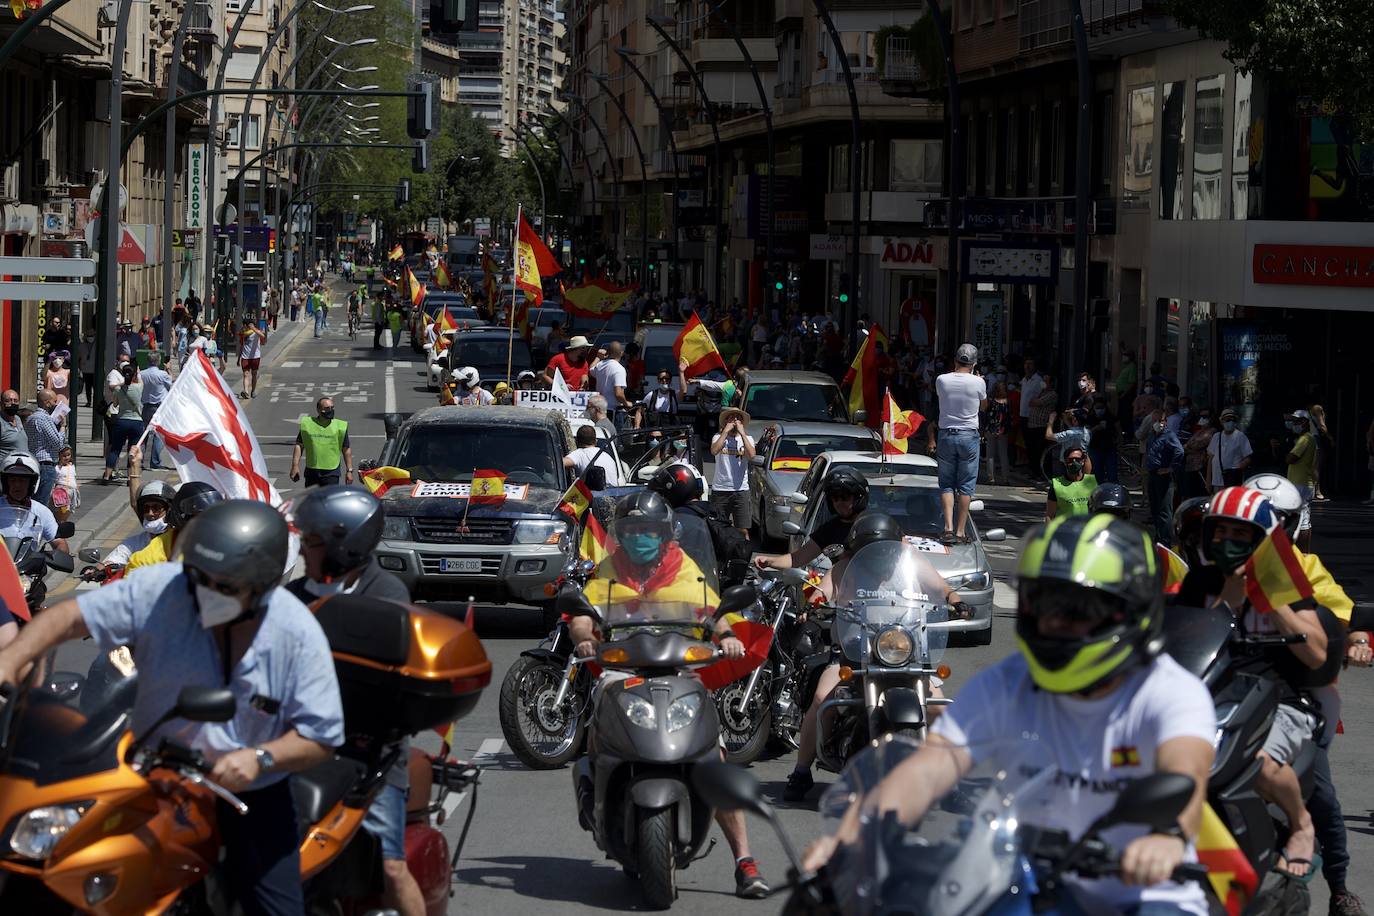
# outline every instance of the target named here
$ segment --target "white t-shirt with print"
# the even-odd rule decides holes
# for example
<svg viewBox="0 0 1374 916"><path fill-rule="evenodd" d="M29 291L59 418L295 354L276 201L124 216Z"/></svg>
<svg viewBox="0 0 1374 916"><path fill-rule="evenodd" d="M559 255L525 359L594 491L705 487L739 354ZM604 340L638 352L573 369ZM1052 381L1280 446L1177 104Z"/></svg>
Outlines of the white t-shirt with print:
<svg viewBox="0 0 1374 916"><path fill-rule="evenodd" d="M748 490L748 458L739 434L732 434L725 441L720 451L714 458L715 470L712 485L713 490L733 492ZM754 446L754 439L746 435L749 445Z"/></svg>
<svg viewBox="0 0 1374 916"><path fill-rule="evenodd" d="M981 762L976 749L1002 741L1001 747L1013 747L1058 769L1057 790L1042 794L1047 802L1037 811L1020 811L1021 820L1039 826L1066 830L1074 840L1114 804L1122 781L1155 773L1155 751L1163 742L1185 736L1213 742L1217 725L1212 698L1202 682L1165 655L1132 674L1122 686L1105 697L1090 700L1050 693L1036 687L1019 653L973 676L933 725L933 730L952 743L973 747L975 762ZM1117 880L1086 880L1069 876L1090 912L1120 912L1144 902L1169 902L1199 916L1208 912L1202 889L1195 884L1167 882L1146 888L1130 887ZM1140 825L1122 825L1103 831L1103 839L1119 852L1150 829ZM1195 850L1190 843L1184 860L1196 862Z"/></svg>

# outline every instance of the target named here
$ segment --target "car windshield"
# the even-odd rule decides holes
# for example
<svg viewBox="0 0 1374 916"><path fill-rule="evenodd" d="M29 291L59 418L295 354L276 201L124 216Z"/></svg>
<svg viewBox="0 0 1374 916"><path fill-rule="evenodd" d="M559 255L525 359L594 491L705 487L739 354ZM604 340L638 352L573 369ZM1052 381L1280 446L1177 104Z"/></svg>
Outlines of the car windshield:
<svg viewBox="0 0 1374 916"><path fill-rule="evenodd" d="M645 378L655 378L659 372L667 372L674 376L678 374L678 362L671 346L653 347L644 350Z"/></svg>
<svg viewBox="0 0 1374 916"><path fill-rule="evenodd" d="M944 528L938 488L913 484L901 478L915 475L894 475L870 481L868 510L884 513L893 517L901 527L905 535L926 538L939 536ZM817 519L817 526L832 517L828 502L825 500Z"/></svg>
<svg viewBox="0 0 1374 916"><path fill-rule="evenodd" d="M505 377L509 349L506 334L498 335L461 336L457 339L451 365L460 366L473 366L484 377ZM511 354L511 374L531 368L531 358L528 343L516 336Z"/></svg>
<svg viewBox="0 0 1374 916"><path fill-rule="evenodd" d="M551 327L556 322L562 324L566 319L566 315L564 311L560 309L546 308L538 308L533 311L532 323L532 327L543 328Z"/></svg>
<svg viewBox="0 0 1374 916"><path fill-rule="evenodd" d="M859 450L874 446L873 437L866 435L785 435L779 442L773 458L773 469L802 470L810 466L812 460L826 451Z"/></svg>
<svg viewBox="0 0 1374 916"><path fill-rule="evenodd" d="M630 309L620 309L605 321L598 319L575 316L570 320L569 335L583 335L588 337L590 342L594 344L613 341L628 342L633 338L635 322L634 312Z"/></svg>
<svg viewBox="0 0 1374 916"><path fill-rule="evenodd" d="M525 426L436 424L418 424L403 435L389 464L409 471L413 479L429 482L470 482L476 469L493 469L505 473L509 484L527 484L555 488L563 487L562 461L550 436L541 429Z"/></svg>
<svg viewBox="0 0 1374 916"><path fill-rule="evenodd" d="M760 383L750 385L747 390L747 398L744 408L753 419L771 419L791 421L848 422L847 408L840 390L836 385L809 383L794 383L778 384Z"/></svg>

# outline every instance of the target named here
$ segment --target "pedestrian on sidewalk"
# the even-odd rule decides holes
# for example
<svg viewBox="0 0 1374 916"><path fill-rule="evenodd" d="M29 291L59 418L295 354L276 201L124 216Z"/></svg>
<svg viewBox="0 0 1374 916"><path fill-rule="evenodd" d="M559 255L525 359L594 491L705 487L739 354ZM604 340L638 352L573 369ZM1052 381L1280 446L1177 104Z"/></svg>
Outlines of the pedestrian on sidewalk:
<svg viewBox="0 0 1374 916"><path fill-rule="evenodd" d="M107 421L108 431L108 443L105 455L105 470L100 482L104 485L113 484L114 470L124 449L137 443L143 431L142 394L143 389L136 364L131 361L123 364L119 370L123 382L112 389L110 399L112 417Z"/></svg>
<svg viewBox="0 0 1374 916"><path fill-rule="evenodd" d="M1163 408L1157 408L1150 414L1148 427L1142 426L1142 430L1146 430L1144 443L1146 491L1155 541L1167 547L1172 547L1173 494L1175 471L1182 466L1184 458L1183 449L1176 434L1168 428Z"/></svg>
<svg viewBox="0 0 1374 916"><path fill-rule="evenodd" d="M269 293L268 311L267 312L269 329L274 332L277 330L279 314L281 310L281 296L279 287L273 286Z"/></svg>
<svg viewBox="0 0 1374 916"><path fill-rule="evenodd" d="M1305 553L1311 552L1312 525L1310 504L1313 498L1317 482L1317 463L1318 449L1316 428L1308 411L1300 408L1284 416L1284 421L1295 438L1291 447L1285 458L1288 478L1298 489L1302 499L1297 532L1294 539L1295 546Z"/></svg>
<svg viewBox="0 0 1374 916"><path fill-rule="evenodd" d="M82 383L82 392L84 400L84 407L88 408L92 406L93 393L97 390L95 367L95 347L94 330L89 328L83 333L78 349L78 370Z"/></svg>
<svg viewBox="0 0 1374 916"><path fill-rule="evenodd" d="M20 394L12 389L6 389L0 396L0 463L12 453L29 452L29 445L26 431L23 423L19 416L20 404Z"/></svg>
<svg viewBox="0 0 1374 916"><path fill-rule="evenodd" d="M69 403L70 371L67 363L66 350L51 352L47 366L44 370L40 387L52 390L55 395L64 403Z"/></svg>
<svg viewBox="0 0 1374 916"><path fill-rule="evenodd" d="M80 490L72 448L64 444L59 450L56 471L56 482L51 495L51 508L58 523L65 522L80 505Z"/></svg>
<svg viewBox="0 0 1374 916"><path fill-rule="evenodd" d="M301 480L301 460L305 461L305 486L327 486L339 484L342 471L344 483L353 483L353 462L347 422L335 418L334 401L325 395L317 401L317 414L313 417L301 417L299 424L299 431L293 447L289 476L293 482Z"/></svg>
<svg viewBox="0 0 1374 916"><path fill-rule="evenodd" d="M194 322L198 319L201 308L201 301L193 288L188 291L188 295L185 301L185 306L190 317Z"/></svg>
<svg viewBox="0 0 1374 916"><path fill-rule="evenodd" d="M50 507L50 497L56 481L56 463L58 453L64 444L65 440L53 419L52 413L59 400L54 392L49 389L41 389L36 396L38 409L32 411L24 422L25 433L29 444L29 452L39 464L39 483L33 499Z"/></svg>
<svg viewBox="0 0 1374 916"><path fill-rule="evenodd" d="M955 351L955 369L936 377L936 394L939 406L939 440L937 446L935 425L927 425L927 450L936 455L944 529L941 537L942 543L969 542L970 536L966 530L969 507L976 487L979 467L979 413L988 407L988 393L984 380L972 372L977 360L977 348L966 342Z"/></svg>
<svg viewBox="0 0 1374 916"><path fill-rule="evenodd" d="M238 362L243 374L243 388L240 393L241 398L255 398L262 355L262 346L265 341L266 333L259 324L256 312L249 312L239 333L239 351Z"/></svg>
<svg viewBox="0 0 1374 916"><path fill-rule="evenodd" d="M173 382L171 377L162 366L162 354L158 351L153 351L149 356L149 366L140 372L140 379L143 384L142 401L142 419L145 426L150 422L165 398ZM161 469L162 440L155 430L148 435L148 451L149 466L154 469Z"/></svg>
<svg viewBox="0 0 1374 916"><path fill-rule="evenodd" d="M1045 422L1035 423L1031 415L1032 404L1047 386L1044 378L1036 370L1035 360L1028 357L1023 361L1023 377L1020 383L1019 416L1022 438L1027 454L1027 462L1033 477L1039 470L1038 462L1041 446L1032 443L1038 443L1042 437Z"/></svg>
<svg viewBox="0 0 1374 916"><path fill-rule="evenodd" d="M1321 404L1312 404L1308 408L1316 444L1317 452L1315 468L1315 489L1313 500L1319 502L1327 501L1327 496L1323 493L1321 481L1331 454L1334 449L1334 443L1326 422L1326 413Z"/></svg>
<svg viewBox="0 0 1374 916"><path fill-rule="evenodd" d="M993 385L986 413L985 431L988 447L988 482L994 485L1005 485L1009 484L1010 472L1008 446L1008 434L1011 415L1006 382L998 381Z"/></svg>
<svg viewBox="0 0 1374 916"><path fill-rule="evenodd" d="M1208 482L1213 494L1225 487L1242 485L1246 471L1253 459L1253 448L1246 434L1238 428L1238 415L1234 409L1229 407L1222 410L1220 417L1222 424L1221 431L1213 436L1207 447L1208 458Z"/></svg>

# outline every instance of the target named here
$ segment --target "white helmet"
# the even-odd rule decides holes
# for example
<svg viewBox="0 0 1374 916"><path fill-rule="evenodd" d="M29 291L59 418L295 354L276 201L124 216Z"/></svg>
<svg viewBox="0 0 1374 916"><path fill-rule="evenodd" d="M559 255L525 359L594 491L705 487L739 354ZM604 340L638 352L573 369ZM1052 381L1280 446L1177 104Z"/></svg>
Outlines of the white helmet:
<svg viewBox="0 0 1374 916"><path fill-rule="evenodd" d="M480 384L480 375L474 367L468 366L460 368L454 376L456 381L465 389L469 391L476 389Z"/></svg>
<svg viewBox="0 0 1374 916"><path fill-rule="evenodd" d="M11 476L23 476L29 478L28 497L32 497L36 491L39 483L40 468L38 463L29 453L15 452L6 457L0 468L0 482ZM8 497L8 491L2 495Z"/></svg>
<svg viewBox="0 0 1374 916"><path fill-rule="evenodd" d="M1282 475L1271 473L1260 473L1244 481L1244 487L1261 492L1267 497L1272 507L1279 515L1281 523L1290 537L1295 537L1303 503L1302 497L1295 484Z"/></svg>

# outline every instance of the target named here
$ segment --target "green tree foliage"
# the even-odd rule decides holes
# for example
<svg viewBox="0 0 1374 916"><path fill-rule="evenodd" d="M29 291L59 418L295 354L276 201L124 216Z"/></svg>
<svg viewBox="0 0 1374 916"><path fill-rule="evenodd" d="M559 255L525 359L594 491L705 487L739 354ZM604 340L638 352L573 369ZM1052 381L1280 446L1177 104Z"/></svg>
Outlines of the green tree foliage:
<svg viewBox="0 0 1374 916"><path fill-rule="evenodd" d="M1365 136L1374 136L1374 14L1369 0L1169 0L1168 8L1184 27L1196 28L1203 36L1227 43L1227 58L1243 69L1253 71L1278 84L1310 96L1334 110L1341 111L1355 119Z"/></svg>

